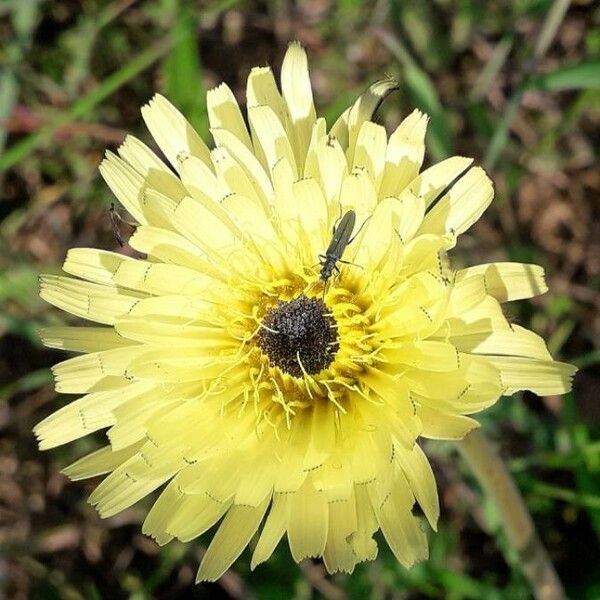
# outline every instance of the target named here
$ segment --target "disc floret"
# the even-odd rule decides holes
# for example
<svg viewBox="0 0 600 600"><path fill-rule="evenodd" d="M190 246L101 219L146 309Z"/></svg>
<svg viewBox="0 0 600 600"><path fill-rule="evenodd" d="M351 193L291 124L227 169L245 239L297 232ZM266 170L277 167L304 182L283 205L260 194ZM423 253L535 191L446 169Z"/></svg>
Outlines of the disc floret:
<svg viewBox="0 0 600 600"><path fill-rule="evenodd" d="M272 365L279 367L282 371L296 377L301 377L305 374L314 375L327 368L332 362L339 347L337 325L324 302L318 298L310 298L302 295L289 302L280 302L265 314L262 325L257 337L257 343Z"/></svg>

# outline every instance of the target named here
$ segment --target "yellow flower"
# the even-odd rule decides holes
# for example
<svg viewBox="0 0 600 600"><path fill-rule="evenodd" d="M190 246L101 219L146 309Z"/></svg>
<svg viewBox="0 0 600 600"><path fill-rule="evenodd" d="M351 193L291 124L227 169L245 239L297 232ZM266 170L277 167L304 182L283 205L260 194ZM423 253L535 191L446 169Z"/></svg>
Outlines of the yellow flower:
<svg viewBox="0 0 600 600"><path fill-rule="evenodd" d="M41 296L53 305L102 326L47 328L41 334L46 345L82 354L54 366L57 392L83 395L40 423L35 432L45 450L107 427L108 445L69 466L64 472L74 480L109 473L89 499L104 518L116 514L162 486L142 528L162 545L174 538L191 541L222 519L199 568L198 580L215 580L231 565L254 536L252 567L266 560L285 534L295 561L321 556L329 572L346 571L378 554L373 536L379 528L398 560L407 567L427 557L427 537L413 511L416 502L435 530L439 508L434 476L417 438L459 439L478 425L469 415L493 404L502 395L529 388L540 395L567 392L574 368L552 360L541 337L505 320L500 303L534 296L547 290L540 266L502 262L453 271L445 254L491 203L494 189L486 174L468 158L452 157L421 172L427 117L416 109L390 136L370 119L395 82L378 81L328 130L323 118L316 119L305 53L299 44L291 44L283 61L280 93L270 68L253 68L247 81L248 128L230 89L224 84L208 92L207 107L215 148L211 150L167 99L157 95L141 110L147 125L171 167L133 136L103 162L101 171L113 193L140 224L128 243L147 258L137 259L108 251L80 248L69 251L63 270L74 277L43 277ZM326 277L317 261L332 239L332 229L349 210L356 212L355 239L334 249L327 268L340 267L341 273Z"/></svg>

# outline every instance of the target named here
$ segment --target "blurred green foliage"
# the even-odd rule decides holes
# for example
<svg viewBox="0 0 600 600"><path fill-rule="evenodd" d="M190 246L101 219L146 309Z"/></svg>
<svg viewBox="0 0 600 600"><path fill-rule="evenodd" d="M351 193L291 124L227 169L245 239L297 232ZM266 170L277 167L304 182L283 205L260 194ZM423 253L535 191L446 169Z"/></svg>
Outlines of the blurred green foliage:
<svg viewBox="0 0 600 600"><path fill-rule="evenodd" d="M554 354L582 368L572 395L542 400L528 393L504 400L480 416L484 429L499 442L571 598L600 598L600 458L598 394L600 389L597 304L600 270L594 254L598 238L598 207L591 202L600 187L594 168L598 149L600 60L599 7L590 1L512 0L453 0L303 1L65 0L5 0L0 6L0 318L1 498L11 517L0 525L0 585L14 598L340 598L529 598L530 590L503 535L495 508L480 493L449 442L427 445L438 478L443 508L440 531L431 535L431 559L410 571L400 568L383 543L376 563L360 565L352 576L325 576L319 565L295 566L284 543L269 562L251 574L247 551L218 585L192 585L202 544L171 544L160 550L138 533L144 510L133 509L103 524L85 504L86 483L66 485L57 471L95 445L86 439L44 455L37 451L30 427L59 405L51 389L48 367L61 356L40 348L36 328L70 319L37 299L38 273L58 271L67 248L86 245L116 249L106 214L112 198L96 173L104 148L117 146L128 130L148 141L138 110L157 90L168 96L206 138L205 91L225 79L243 103L244 79L251 66L269 63L277 70L288 40L300 39L308 48L317 105L330 124L367 84L387 73L401 79L402 91L387 101L380 117L390 128L416 106L431 115L428 137L430 162L457 153L473 156L491 170L498 195L493 207L459 247L456 261L465 264L495 260L532 261L546 266L551 292L542 299L509 307L510 317L545 336Z"/></svg>

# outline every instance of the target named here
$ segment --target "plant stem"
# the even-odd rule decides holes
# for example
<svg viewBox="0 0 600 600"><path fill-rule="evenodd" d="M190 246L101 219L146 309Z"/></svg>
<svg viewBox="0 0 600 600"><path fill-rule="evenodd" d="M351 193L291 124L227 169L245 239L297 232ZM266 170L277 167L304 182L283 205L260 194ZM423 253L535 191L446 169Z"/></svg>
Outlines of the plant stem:
<svg viewBox="0 0 600 600"><path fill-rule="evenodd" d="M494 501L498 509L508 541L518 554L522 570L531 584L535 597L539 600L557 600L565 598L565 592L547 553L538 536L531 517L521 496L505 465L493 445L480 430L475 430L466 436L458 445L464 458L479 481L483 489Z"/></svg>

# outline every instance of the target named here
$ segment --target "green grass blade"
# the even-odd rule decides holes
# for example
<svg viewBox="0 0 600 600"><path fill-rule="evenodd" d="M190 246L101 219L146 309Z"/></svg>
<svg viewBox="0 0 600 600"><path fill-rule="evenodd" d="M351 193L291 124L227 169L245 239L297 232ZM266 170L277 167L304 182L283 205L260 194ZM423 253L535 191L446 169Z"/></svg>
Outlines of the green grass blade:
<svg viewBox="0 0 600 600"><path fill-rule="evenodd" d="M554 71L536 76L528 84L528 89L556 91L575 89L600 89L600 59L593 59L595 60L583 61L569 65L563 66Z"/></svg>
<svg viewBox="0 0 600 600"><path fill-rule="evenodd" d="M192 125L201 136L206 138L209 129L206 111L205 89L203 83L202 70L199 58L198 39L198 23L197 14L182 2L176 10L177 15L174 29L176 41L166 59L164 65L165 92L168 97L186 116Z"/></svg>
<svg viewBox="0 0 600 600"><path fill-rule="evenodd" d="M491 56L478 76L473 87L469 97L471 101L481 100L486 94L490 86L504 65L512 48L514 41L514 36L512 33L504 36L494 49Z"/></svg>
<svg viewBox="0 0 600 600"><path fill-rule="evenodd" d="M561 24L571 0L555 0L549 10L536 40L531 59L522 65L521 82L516 88L506 105L502 116L498 124L486 151L483 163L485 169L491 171L495 166L508 141L511 125L518 112L521 100L534 71L538 63L547 51Z"/></svg>
<svg viewBox="0 0 600 600"><path fill-rule="evenodd" d="M451 130L445 113L434 86L425 72L412 66L405 69L405 82L415 102L416 106L428 114L431 118L428 133L431 152L435 159L439 161L449 156L451 151Z"/></svg>
<svg viewBox="0 0 600 600"><path fill-rule="evenodd" d="M5 403L13 394L36 390L49 384L54 380L50 369L40 369L29 373L14 381L0 387L0 403Z"/></svg>
<svg viewBox="0 0 600 600"><path fill-rule="evenodd" d="M72 121L83 117L92 109L121 87L153 64L166 53L171 44L171 38L162 41L140 53L127 64L107 77L93 90L72 105L70 109L66 111L51 123L21 140L9 148L0 158L0 172L5 171L24 159L38 147L48 143L59 128Z"/></svg>
<svg viewBox="0 0 600 600"><path fill-rule="evenodd" d="M404 66L404 82L417 107L427 113L431 119L428 131L428 145L435 160L441 160L450 155L452 146L451 139L451 128L434 85L429 76L416 62L399 39L387 30L376 28L375 33L389 50Z"/></svg>
<svg viewBox="0 0 600 600"><path fill-rule="evenodd" d="M580 505L586 508L596 535L600 540L600 480L598 476L599 467L597 457L586 454L585 448L590 445L593 435L587 425L579 420L574 393L570 392L563 397L563 419L566 425L573 448L585 456L585 460L576 466L574 473L577 490L567 490L576 496L576 498L562 492L558 493L554 490L555 496L567 502Z"/></svg>
<svg viewBox="0 0 600 600"><path fill-rule="evenodd" d="M38 17L38 8L39 0L33 0L28 2L16 3L11 7L12 13L12 24L15 34L14 38L9 40L3 49L7 61L0 74L0 125L10 117L19 94L19 83L16 72L18 67L22 60L25 50L30 46L32 34L36 25ZM4 127L0 126L0 154L3 150L8 133Z"/></svg>
<svg viewBox="0 0 600 600"><path fill-rule="evenodd" d="M600 363L600 350L596 349L588 353L575 358L570 361L580 369L582 369L595 364Z"/></svg>

